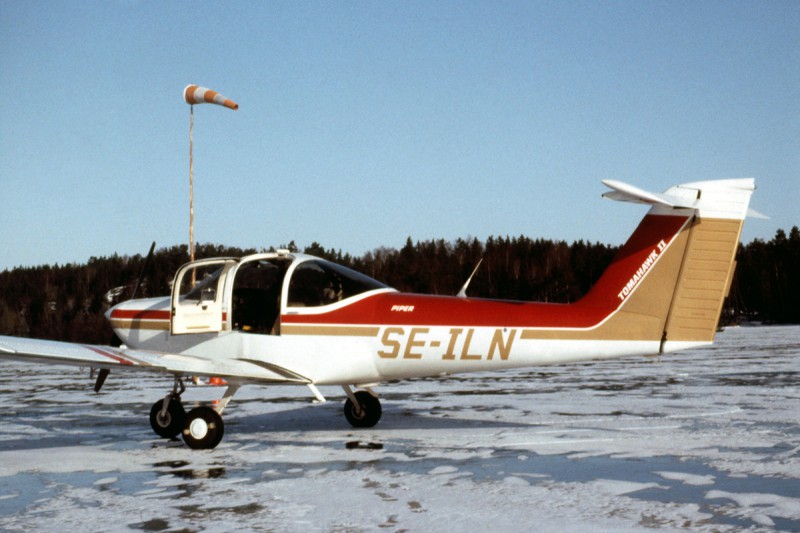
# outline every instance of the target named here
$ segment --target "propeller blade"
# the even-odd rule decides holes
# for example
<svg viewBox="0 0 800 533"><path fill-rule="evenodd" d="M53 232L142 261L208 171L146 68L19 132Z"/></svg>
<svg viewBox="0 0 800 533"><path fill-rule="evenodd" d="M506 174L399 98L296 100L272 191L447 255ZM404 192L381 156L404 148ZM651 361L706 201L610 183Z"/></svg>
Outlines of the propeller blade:
<svg viewBox="0 0 800 533"><path fill-rule="evenodd" d="M150 248L138 280L136 285L131 296L131 299L134 299L138 291L153 257L156 244L157 242L153 241Z"/></svg>

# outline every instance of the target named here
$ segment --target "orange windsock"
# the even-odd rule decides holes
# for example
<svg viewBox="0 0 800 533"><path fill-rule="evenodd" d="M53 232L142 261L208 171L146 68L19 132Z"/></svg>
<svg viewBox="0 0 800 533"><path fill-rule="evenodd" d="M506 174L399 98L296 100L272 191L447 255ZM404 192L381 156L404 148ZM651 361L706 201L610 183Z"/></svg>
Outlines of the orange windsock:
<svg viewBox="0 0 800 533"><path fill-rule="evenodd" d="M184 99L189 104L211 103L221 105L234 110L238 110L238 104L220 94L215 91L195 85L188 85L184 90Z"/></svg>

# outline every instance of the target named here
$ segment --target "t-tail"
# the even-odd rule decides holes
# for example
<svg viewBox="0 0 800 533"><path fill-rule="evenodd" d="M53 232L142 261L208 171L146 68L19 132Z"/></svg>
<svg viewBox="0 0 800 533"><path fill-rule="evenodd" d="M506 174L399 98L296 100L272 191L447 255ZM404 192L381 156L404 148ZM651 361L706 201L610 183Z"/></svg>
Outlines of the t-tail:
<svg viewBox="0 0 800 533"><path fill-rule="evenodd" d="M672 187L663 193L651 193L621 182L604 181L612 190L602 196L615 200L651 204L650 210L591 291L575 305L587 311L605 309L604 319L579 337L613 341L626 340L659 342L659 352L669 352L712 342L735 269L735 255L751 195L755 188L754 179L747 178L689 183Z"/></svg>

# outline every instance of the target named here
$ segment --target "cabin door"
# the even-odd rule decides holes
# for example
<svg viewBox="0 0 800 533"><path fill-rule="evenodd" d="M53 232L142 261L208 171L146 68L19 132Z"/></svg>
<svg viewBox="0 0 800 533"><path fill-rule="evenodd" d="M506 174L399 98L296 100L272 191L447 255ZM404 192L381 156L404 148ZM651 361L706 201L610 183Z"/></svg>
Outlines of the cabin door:
<svg viewBox="0 0 800 533"><path fill-rule="evenodd" d="M227 317L224 312L223 300L225 281L229 272L236 262L230 259L213 259L196 261L183 266L178 271L175 278L172 291L171 333L175 335L184 334L218 332L227 329Z"/></svg>

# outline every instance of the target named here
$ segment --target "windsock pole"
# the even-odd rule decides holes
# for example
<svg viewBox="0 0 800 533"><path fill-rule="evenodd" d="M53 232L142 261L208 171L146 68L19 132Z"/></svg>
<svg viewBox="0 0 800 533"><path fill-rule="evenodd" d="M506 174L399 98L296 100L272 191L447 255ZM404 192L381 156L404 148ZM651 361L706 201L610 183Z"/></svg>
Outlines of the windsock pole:
<svg viewBox="0 0 800 533"><path fill-rule="evenodd" d="M189 239L190 261L194 261L195 257L194 238L194 219L193 196L193 109L194 105L190 105L190 148L189 152L190 174L190 203L189 210L190 214L189 235Z"/></svg>

